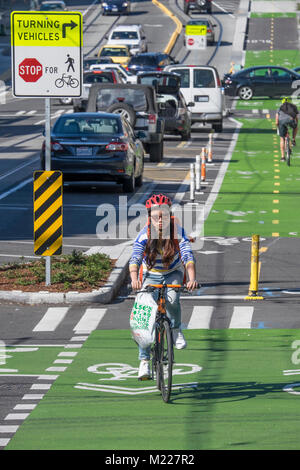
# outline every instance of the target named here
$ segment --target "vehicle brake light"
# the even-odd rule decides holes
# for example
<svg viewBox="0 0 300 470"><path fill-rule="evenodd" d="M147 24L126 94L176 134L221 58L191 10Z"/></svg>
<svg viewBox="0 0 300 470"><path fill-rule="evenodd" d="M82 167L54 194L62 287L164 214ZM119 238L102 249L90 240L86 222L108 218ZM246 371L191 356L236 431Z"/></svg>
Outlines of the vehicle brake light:
<svg viewBox="0 0 300 470"><path fill-rule="evenodd" d="M106 145L105 150L110 151L126 151L128 148L128 144L123 142L110 142L110 143Z"/></svg>
<svg viewBox="0 0 300 470"><path fill-rule="evenodd" d="M149 124L156 124L156 115L154 114L150 114L148 120L149 120Z"/></svg>
<svg viewBox="0 0 300 470"><path fill-rule="evenodd" d="M213 31L211 29L207 29L207 33L211 33Z"/></svg>
<svg viewBox="0 0 300 470"><path fill-rule="evenodd" d="M217 86L220 87L221 87L221 82L218 76L217 79Z"/></svg>
<svg viewBox="0 0 300 470"><path fill-rule="evenodd" d="M162 71L162 68L160 67L156 67L157 72L158 71Z"/></svg>

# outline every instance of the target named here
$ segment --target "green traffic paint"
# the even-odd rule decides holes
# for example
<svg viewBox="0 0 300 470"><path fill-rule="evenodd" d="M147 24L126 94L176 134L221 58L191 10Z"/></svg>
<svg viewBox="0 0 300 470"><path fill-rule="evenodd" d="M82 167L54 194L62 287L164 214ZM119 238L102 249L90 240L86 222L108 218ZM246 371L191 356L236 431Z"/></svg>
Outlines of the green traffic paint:
<svg viewBox="0 0 300 470"><path fill-rule="evenodd" d="M283 371L299 368L300 357L299 336L297 330L237 330L187 330L188 349L175 352L175 371L182 374L174 376L174 383L197 383L193 388L182 385L180 390L174 390L169 404L163 402L158 391L136 395L121 394L120 389L113 393L101 390L102 385L129 388L135 391L155 385L152 381L140 382L136 379L137 365L137 349L128 331L94 331L78 353L73 363L54 383L43 399L22 424L7 446L7 450L36 449L93 449L136 450L241 449L299 449L299 384L289 389L297 394L285 392L283 387L299 382L298 376L285 376ZM115 375L120 363L124 365L122 377ZM199 369L185 376L182 372L191 369L191 365Z"/></svg>
<svg viewBox="0 0 300 470"><path fill-rule="evenodd" d="M279 138L274 130L270 119L246 119L240 120L243 125L240 130L238 140L233 153L220 190L205 224L204 236L250 236L255 233L268 237L278 232L280 236L292 237L300 235L300 220L297 216L299 203L300 167L300 150L296 146L293 151L290 168L280 160ZM278 161L274 161L276 154L278 157Z"/></svg>
<svg viewBox="0 0 300 470"><path fill-rule="evenodd" d="M5 373L5 369L14 370L19 375L49 375L50 373L46 369L53 365L53 361L57 359L58 349L61 350L63 346L53 346L49 347L40 345L32 345L24 344L11 345L7 344L4 348L6 358L4 364L2 363L0 367L0 376Z"/></svg>

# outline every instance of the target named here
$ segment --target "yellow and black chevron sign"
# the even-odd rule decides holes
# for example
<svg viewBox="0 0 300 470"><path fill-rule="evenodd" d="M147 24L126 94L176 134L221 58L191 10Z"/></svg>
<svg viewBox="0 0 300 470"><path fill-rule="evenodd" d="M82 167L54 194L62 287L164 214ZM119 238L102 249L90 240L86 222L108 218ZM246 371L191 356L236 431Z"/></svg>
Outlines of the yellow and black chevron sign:
<svg viewBox="0 0 300 470"><path fill-rule="evenodd" d="M62 250L62 236L63 228L62 205L62 173L59 171L34 171L34 189L33 193L34 203L34 254L42 256L49 256L61 254Z"/></svg>

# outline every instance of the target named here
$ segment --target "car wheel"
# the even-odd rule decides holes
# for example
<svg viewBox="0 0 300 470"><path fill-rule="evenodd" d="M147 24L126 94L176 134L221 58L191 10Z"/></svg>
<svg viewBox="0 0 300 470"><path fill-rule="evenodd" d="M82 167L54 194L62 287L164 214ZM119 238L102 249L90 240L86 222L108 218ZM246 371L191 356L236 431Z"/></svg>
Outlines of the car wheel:
<svg viewBox="0 0 300 470"><path fill-rule="evenodd" d="M221 121L222 122L213 125L212 128L215 132L219 133L223 131L223 122Z"/></svg>
<svg viewBox="0 0 300 470"><path fill-rule="evenodd" d="M185 3L184 6L184 13L188 15L189 13L189 8L188 4Z"/></svg>
<svg viewBox="0 0 300 470"><path fill-rule="evenodd" d="M139 176L135 178L135 186L138 187L142 186L143 182L143 171Z"/></svg>
<svg viewBox="0 0 300 470"><path fill-rule="evenodd" d="M251 87L247 86L241 86L238 91L238 95L241 99L246 100L250 100L253 96L253 91Z"/></svg>
<svg viewBox="0 0 300 470"><path fill-rule="evenodd" d="M124 179L123 184L123 192L127 192L130 193L134 192L135 188L135 180L134 171L131 176L128 178Z"/></svg>
<svg viewBox="0 0 300 470"><path fill-rule="evenodd" d="M150 161L153 162L160 162L163 158L163 141L162 141L159 143L151 144L149 148Z"/></svg>
<svg viewBox="0 0 300 470"><path fill-rule="evenodd" d="M181 133L181 137L182 141L187 141L191 139L191 131L189 131L187 132Z"/></svg>
<svg viewBox="0 0 300 470"><path fill-rule="evenodd" d="M112 113L116 113L120 114L130 123L132 127L134 127L136 120L136 114L133 108L129 105L125 103L116 103L107 108L107 112Z"/></svg>

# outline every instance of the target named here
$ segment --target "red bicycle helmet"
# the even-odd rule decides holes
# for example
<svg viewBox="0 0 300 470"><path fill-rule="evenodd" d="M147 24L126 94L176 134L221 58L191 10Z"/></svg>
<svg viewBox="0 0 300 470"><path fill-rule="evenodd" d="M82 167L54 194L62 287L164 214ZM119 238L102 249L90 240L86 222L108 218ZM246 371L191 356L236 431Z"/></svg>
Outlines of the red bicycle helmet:
<svg viewBox="0 0 300 470"><path fill-rule="evenodd" d="M155 206L168 205L170 208L172 204L172 203L169 197L166 196L162 194L154 195L153 195L146 201L145 205L147 209L149 209L153 206Z"/></svg>

